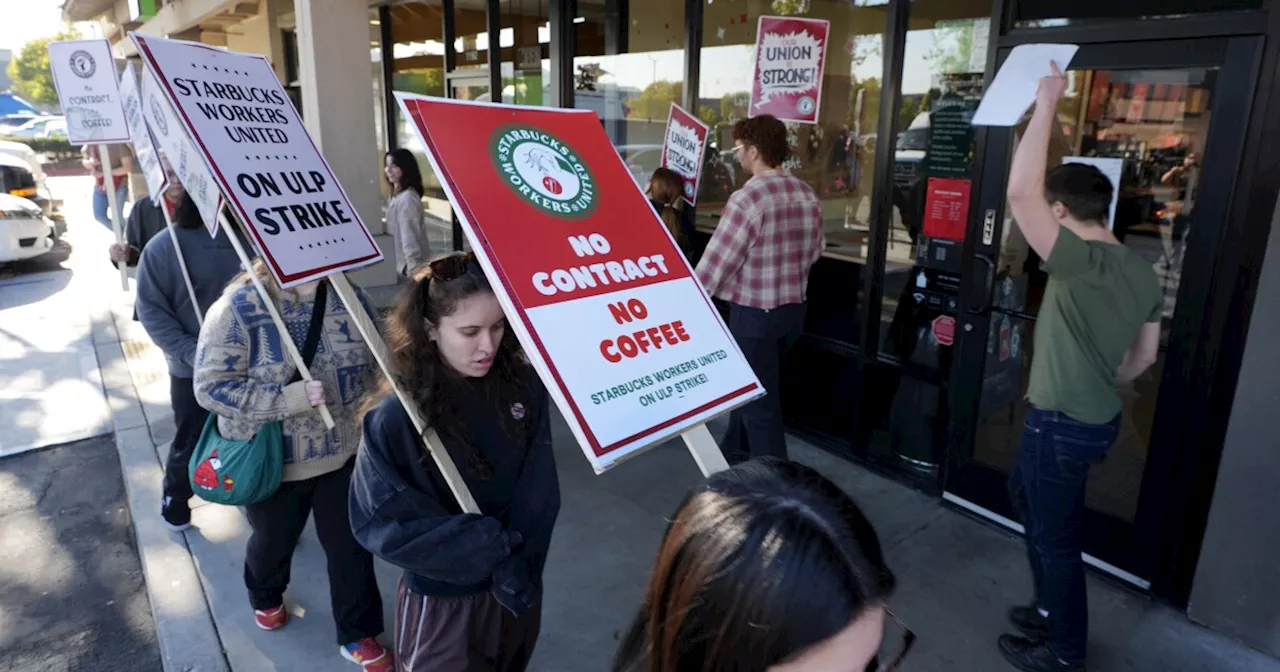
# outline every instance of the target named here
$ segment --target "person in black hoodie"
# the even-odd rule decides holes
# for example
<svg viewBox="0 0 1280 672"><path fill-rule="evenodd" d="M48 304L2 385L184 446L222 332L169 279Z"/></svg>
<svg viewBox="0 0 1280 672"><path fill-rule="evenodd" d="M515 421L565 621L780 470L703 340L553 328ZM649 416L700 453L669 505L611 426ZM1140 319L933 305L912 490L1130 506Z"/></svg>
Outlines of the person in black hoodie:
<svg viewBox="0 0 1280 672"><path fill-rule="evenodd" d="M384 328L391 356L390 373L441 439L483 513L463 514L397 397L384 390L370 399L350 493L350 519L356 539L372 553L404 569L396 603L396 655L402 672L470 672L474 670L517 672L524 670L532 654L540 628L542 572L560 503L559 486L552 449L548 395L520 350L482 269L471 254L457 254L432 261L402 290Z"/></svg>
<svg viewBox="0 0 1280 672"><path fill-rule="evenodd" d="M692 267L696 266L700 257L694 243L696 232L692 214L683 202L684 183L679 174L668 168L660 167L652 174L647 189L647 194L654 209L675 240L679 248Z"/></svg>

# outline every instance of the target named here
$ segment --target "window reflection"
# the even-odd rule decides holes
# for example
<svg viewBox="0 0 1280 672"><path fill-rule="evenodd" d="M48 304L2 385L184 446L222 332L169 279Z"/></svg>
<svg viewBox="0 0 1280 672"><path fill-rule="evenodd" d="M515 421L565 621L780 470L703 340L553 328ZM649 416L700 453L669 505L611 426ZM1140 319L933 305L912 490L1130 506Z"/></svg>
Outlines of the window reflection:
<svg viewBox="0 0 1280 672"><path fill-rule="evenodd" d="M553 104L550 92L550 71L549 48L550 39L549 0L500 0L499 5L501 24L500 42L502 47L501 69L503 85L502 102L524 105L540 106Z"/></svg>
<svg viewBox="0 0 1280 672"><path fill-rule="evenodd" d="M787 123L792 153L783 166L810 185L822 200L827 249L810 274L806 332L851 344L859 342L857 309L870 230L871 197L883 66L882 56L887 1L777 0L767 9L767 14L798 16L830 21L818 124ZM709 239L726 201L749 178L733 160L731 131L734 123L747 116L759 16L745 13L742 3L716 2L704 6L698 115L713 127L698 200L697 227Z"/></svg>
<svg viewBox="0 0 1280 672"><path fill-rule="evenodd" d="M428 3L399 4L388 8L391 25L393 68L392 90L441 97L445 96L444 54L442 6L438 0ZM409 120L396 109L396 145L410 150L418 160L424 183L423 203L429 244L433 253L440 253L453 249L452 226L452 211L440 181L426 158L425 151Z"/></svg>
<svg viewBox="0 0 1280 672"><path fill-rule="evenodd" d="M576 52L573 62L574 106L596 111L610 138L639 184L644 185L653 171L661 165L661 151L666 123L671 104L680 104L683 97L685 0L648 0L631 2L627 0L579 0L575 23Z"/></svg>

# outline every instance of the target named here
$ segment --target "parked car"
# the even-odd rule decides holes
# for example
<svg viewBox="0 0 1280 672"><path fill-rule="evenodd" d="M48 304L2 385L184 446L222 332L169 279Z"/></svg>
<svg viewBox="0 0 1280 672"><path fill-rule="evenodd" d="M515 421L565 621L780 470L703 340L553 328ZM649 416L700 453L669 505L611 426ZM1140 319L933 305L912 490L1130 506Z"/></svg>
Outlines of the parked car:
<svg viewBox="0 0 1280 672"><path fill-rule="evenodd" d="M7 194L0 194L0 263L10 262L35 257L52 250L57 240L57 235L54 222L44 216L39 206L31 200Z"/></svg>
<svg viewBox="0 0 1280 672"><path fill-rule="evenodd" d="M32 120L43 116L27 112L19 112L21 113L9 114L0 116L0 136L7 135L14 129Z"/></svg>
<svg viewBox="0 0 1280 672"><path fill-rule="evenodd" d="M21 138L65 138L67 134L65 117L59 116L48 116L32 119L19 126L8 131L5 135Z"/></svg>
<svg viewBox="0 0 1280 672"><path fill-rule="evenodd" d="M37 168L33 169L29 158L24 158L25 152L10 147L15 144L20 148L30 149L20 143L0 142L0 194L10 195L30 200L39 207L43 216L49 217L53 216L55 203L44 184L44 175L43 170L36 160Z"/></svg>

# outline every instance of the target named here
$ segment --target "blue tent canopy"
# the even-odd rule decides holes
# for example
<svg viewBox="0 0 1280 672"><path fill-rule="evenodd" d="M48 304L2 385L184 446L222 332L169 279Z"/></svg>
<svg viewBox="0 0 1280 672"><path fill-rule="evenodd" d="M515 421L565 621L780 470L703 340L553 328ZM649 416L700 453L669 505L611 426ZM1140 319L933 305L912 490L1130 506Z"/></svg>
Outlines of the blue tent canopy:
<svg viewBox="0 0 1280 672"><path fill-rule="evenodd" d="M7 92L0 92L0 116L28 114L33 115L40 115L41 113L38 109L14 93L6 91Z"/></svg>

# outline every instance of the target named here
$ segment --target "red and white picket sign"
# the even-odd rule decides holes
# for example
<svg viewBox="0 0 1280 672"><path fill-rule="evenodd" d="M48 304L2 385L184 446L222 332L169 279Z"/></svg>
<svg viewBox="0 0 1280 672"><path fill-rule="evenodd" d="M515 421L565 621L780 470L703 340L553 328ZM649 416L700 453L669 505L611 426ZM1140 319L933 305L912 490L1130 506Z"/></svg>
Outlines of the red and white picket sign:
<svg viewBox="0 0 1280 672"><path fill-rule="evenodd" d="M682 178L682 197L691 205L695 206L704 162L704 155L710 132L709 126L673 102L670 109L664 140L662 155L662 166L672 170Z"/></svg>
<svg viewBox="0 0 1280 672"><path fill-rule="evenodd" d="M693 272L591 112L472 103L396 93L407 117L419 134L477 256L490 278L515 332L597 472L649 446L684 433L704 471L715 471L724 461L702 426L709 419L764 394L761 386Z"/></svg>
<svg viewBox="0 0 1280 672"><path fill-rule="evenodd" d="M793 17L761 16L758 23L753 82L748 116L772 115L782 120L813 124L817 122L820 110L823 75L830 28L828 21Z"/></svg>

